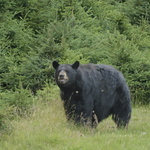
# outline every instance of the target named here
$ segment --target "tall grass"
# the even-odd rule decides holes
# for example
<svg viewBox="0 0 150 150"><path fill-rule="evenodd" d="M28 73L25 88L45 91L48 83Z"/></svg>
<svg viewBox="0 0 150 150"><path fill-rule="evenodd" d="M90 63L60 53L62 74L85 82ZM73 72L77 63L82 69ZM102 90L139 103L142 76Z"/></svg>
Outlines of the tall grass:
<svg viewBox="0 0 150 150"><path fill-rule="evenodd" d="M133 108L133 112L132 117L128 130L117 130L113 121L109 118L100 123L97 129L89 129L81 127L78 127L66 121L64 112L62 104L60 100L51 100L53 101L43 103L41 102L34 107L34 112L31 116L24 118L18 120L12 121L11 125L12 127L12 132L8 135L1 135L0 142L0 150L117 150L150 150L150 123L149 125L150 119L149 115L150 113L150 107L139 107Z"/></svg>

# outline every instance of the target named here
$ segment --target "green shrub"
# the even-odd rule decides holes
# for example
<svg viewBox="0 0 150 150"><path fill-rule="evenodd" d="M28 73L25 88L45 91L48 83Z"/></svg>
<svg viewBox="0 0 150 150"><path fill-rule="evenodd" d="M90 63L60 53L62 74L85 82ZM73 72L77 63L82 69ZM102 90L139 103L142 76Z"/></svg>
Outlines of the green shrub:
<svg viewBox="0 0 150 150"><path fill-rule="evenodd" d="M15 95L20 82L21 82L23 88L31 90L35 94L37 90L41 89L45 86L46 82L53 83L53 71L51 64L53 60L57 60L61 63L72 63L78 59L82 63L103 63L115 66L125 75L131 89L133 102L145 104L149 103L149 82L150 46L150 42L149 7L149 1L133 0L124 1L118 0L85 0L81 1L55 0L50 1L48 0L41 1L35 0L22 0L18 1L14 0L2 0L0 3L0 81L0 88L3 93L8 93L8 90L13 91ZM13 104L15 98L10 98Z"/></svg>
<svg viewBox="0 0 150 150"><path fill-rule="evenodd" d="M27 113L29 109L33 105L34 101L33 97L30 91L26 89L20 88L21 89L16 89L16 91L14 92L12 91L8 91L0 93L0 95L1 101L0 101L3 107L2 106L2 110L4 106L6 106L12 110L11 115L13 116L18 115L22 115Z"/></svg>
<svg viewBox="0 0 150 150"><path fill-rule="evenodd" d="M60 99L60 95L58 86L54 85L56 84L50 83L47 82L43 88L42 90L38 90L36 96L36 97L38 100L39 101L43 103L44 102L49 102L53 100L57 100Z"/></svg>
<svg viewBox="0 0 150 150"><path fill-rule="evenodd" d="M11 91L3 92L1 90L0 97L0 132L4 131L8 131L10 127L10 122L13 118L14 119L19 116L23 116L30 113L30 109L34 102L34 99L30 92L27 90L22 88L20 89L16 89L16 91L15 92Z"/></svg>

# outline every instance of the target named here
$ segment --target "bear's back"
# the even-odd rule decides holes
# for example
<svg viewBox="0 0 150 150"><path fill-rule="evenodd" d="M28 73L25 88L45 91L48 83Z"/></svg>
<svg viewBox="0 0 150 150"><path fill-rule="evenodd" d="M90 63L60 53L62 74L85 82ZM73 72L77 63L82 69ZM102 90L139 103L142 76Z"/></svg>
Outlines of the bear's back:
<svg viewBox="0 0 150 150"><path fill-rule="evenodd" d="M92 87L92 85L93 85L97 87L99 87L102 83L103 81L103 84L109 85L110 89L112 86L113 88L117 86L119 84L124 84L126 82L124 77L120 71L119 71L115 68L109 65L97 64L87 64L83 65L79 65L81 66L78 68L80 76L81 74L82 81L88 82L86 84L90 83Z"/></svg>
<svg viewBox="0 0 150 150"><path fill-rule="evenodd" d="M121 72L120 72L115 68L109 65L99 64L87 64L83 65L80 65L79 70L84 73L93 72L101 73L102 75L111 74L121 74Z"/></svg>

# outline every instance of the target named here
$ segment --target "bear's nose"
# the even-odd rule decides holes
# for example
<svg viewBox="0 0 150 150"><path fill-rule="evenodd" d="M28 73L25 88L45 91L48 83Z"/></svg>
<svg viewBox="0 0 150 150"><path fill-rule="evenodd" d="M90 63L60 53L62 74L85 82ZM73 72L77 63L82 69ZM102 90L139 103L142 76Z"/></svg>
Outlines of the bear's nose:
<svg viewBox="0 0 150 150"><path fill-rule="evenodd" d="M62 74L60 74L59 77L60 79L64 79L64 75Z"/></svg>

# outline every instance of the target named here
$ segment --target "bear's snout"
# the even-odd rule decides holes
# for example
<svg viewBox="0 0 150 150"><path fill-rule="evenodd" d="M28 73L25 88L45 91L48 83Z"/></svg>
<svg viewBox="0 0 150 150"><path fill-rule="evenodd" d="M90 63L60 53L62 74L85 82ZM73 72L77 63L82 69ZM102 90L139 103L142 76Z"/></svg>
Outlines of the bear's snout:
<svg viewBox="0 0 150 150"><path fill-rule="evenodd" d="M62 75L59 75L60 80L61 79L64 79L64 75L60 74Z"/></svg>
<svg viewBox="0 0 150 150"><path fill-rule="evenodd" d="M68 77L65 71L62 70L62 72L61 70L58 76L58 81L60 84L64 84L68 81Z"/></svg>

